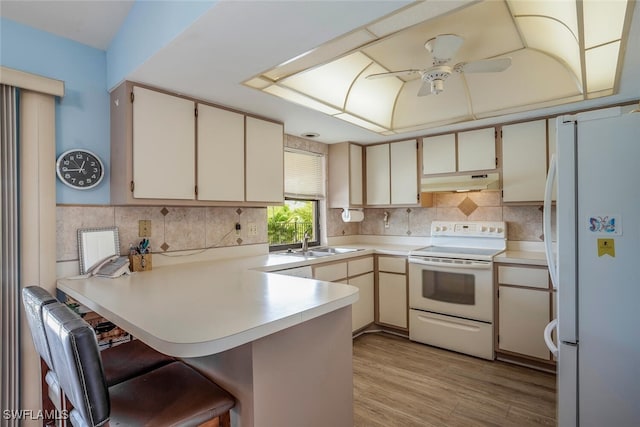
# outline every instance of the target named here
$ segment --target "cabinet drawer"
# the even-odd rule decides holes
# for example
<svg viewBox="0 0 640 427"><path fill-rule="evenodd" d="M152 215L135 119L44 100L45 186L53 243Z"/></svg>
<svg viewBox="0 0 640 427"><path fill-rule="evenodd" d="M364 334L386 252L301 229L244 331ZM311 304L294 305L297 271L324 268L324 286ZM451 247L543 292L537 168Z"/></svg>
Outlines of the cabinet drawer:
<svg viewBox="0 0 640 427"><path fill-rule="evenodd" d="M380 271L389 272L393 273L406 274L406 257L400 257L378 256L378 270Z"/></svg>
<svg viewBox="0 0 640 427"><path fill-rule="evenodd" d="M352 261L348 261L348 273L349 277L355 276L374 271L373 262L373 257L368 257L366 258L357 259Z"/></svg>
<svg viewBox="0 0 640 427"><path fill-rule="evenodd" d="M314 278L319 280L328 281L335 281L347 278L347 263L331 263L333 264L320 265L314 267Z"/></svg>
<svg viewBox="0 0 640 427"><path fill-rule="evenodd" d="M499 284L505 284L541 288L549 288L549 281L548 270L543 268L511 267L513 266L498 266L498 280Z"/></svg>

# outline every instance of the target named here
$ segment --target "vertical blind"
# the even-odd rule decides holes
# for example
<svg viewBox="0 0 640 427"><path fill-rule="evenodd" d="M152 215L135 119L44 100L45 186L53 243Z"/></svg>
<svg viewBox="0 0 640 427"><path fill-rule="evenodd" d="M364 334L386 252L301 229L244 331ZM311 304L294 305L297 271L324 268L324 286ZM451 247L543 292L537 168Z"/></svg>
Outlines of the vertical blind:
<svg viewBox="0 0 640 427"><path fill-rule="evenodd" d="M324 187L324 176L323 169L324 160L323 156L308 152L290 151L285 151L284 156L284 173L285 181L284 185L285 197L295 198L316 199L323 199L325 194Z"/></svg>
<svg viewBox="0 0 640 427"><path fill-rule="evenodd" d="M20 284L19 271L19 237L18 198L18 161L16 88L1 84L0 118L1 122L0 147L0 235L2 243L0 247L0 273L2 284L0 295L0 328L1 334L0 357L1 397L1 405L2 409L19 409L20 383L20 352L19 317ZM5 420L6 426L19 426L18 419Z"/></svg>

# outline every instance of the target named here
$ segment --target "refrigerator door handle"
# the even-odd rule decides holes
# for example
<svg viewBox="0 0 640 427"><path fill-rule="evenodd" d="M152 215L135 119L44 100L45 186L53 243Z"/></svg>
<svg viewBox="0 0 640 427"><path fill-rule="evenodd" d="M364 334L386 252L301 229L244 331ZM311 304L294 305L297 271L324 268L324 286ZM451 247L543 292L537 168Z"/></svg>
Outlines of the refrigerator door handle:
<svg viewBox="0 0 640 427"><path fill-rule="evenodd" d="M555 179L557 168L557 162L554 154L551 158L545 188L543 218L543 230L545 249L545 253L552 284L554 289L557 289L558 285L557 264L552 249L551 226L551 211L553 186Z"/></svg>
<svg viewBox="0 0 640 427"><path fill-rule="evenodd" d="M558 319L554 319L545 327L544 332L544 340L546 345L554 357L558 357L558 347L554 343L552 337L553 330L557 327L558 323Z"/></svg>

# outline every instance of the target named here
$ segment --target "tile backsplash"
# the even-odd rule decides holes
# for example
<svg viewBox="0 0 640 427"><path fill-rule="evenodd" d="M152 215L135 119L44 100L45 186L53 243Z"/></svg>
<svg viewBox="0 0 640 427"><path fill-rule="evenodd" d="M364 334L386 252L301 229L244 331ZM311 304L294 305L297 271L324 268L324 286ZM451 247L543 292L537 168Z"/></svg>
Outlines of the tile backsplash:
<svg viewBox="0 0 640 427"><path fill-rule="evenodd" d="M513 206L502 206L500 191L481 191L465 193L435 193L433 207L423 208L419 207L403 208L365 208L364 213L365 219L360 223L342 223L341 218L341 209L330 209L328 215L333 221L327 225L327 233L329 237L348 235L415 236L429 236L431 223L435 220L460 220L503 221L507 222L508 240L515 241L530 241L539 242L543 241L543 234L542 225L543 217L541 205ZM385 229L383 220L385 211L389 214L389 227Z"/></svg>
<svg viewBox="0 0 640 427"><path fill-rule="evenodd" d="M138 243L141 239L138 235L138 220L151 220L151 229L150 246L154 252L176 251L214 247L225 247L263 243L267 243L266 208L201 207L121 206L72 206L62 205L57 207L57 261L78 260L77 229L82 228L105 227L117 226L120 234L120 250L122 254L128 253L129 245ZM257 224L257 236L248 236L248 226L251 222ZM238 234L235 229L235 223L241 223L241 229Z"/></svg>
<svg viewBox="0 0 640 427"><path fill-rule="evenodd" d="M77 229L115 226L119 227L121 252L126 255L130 244L137 244L141 239L138 235L138 220L152 220L150 246L154 252L167 252L215 247L226 247L267 243L267 208L127 206L82 206L60 205L57 209L57 261L78 260ZM541 206L503 206L498 190L466 193L434 193L434 206L427 208L365 208L365 220L360 223L344 223L341 218L342 209L327 209L327 237L359 235L402 236L429 236L431 223L435 220L471 220L504 221L508 222L508 240L543 242ZM256 223L258 235L248 236L249 223ZM388 220L389 228L385 228L383 219L385 211L389 214ZM236 222L242 224L239 234L235 229Z"/></svg>

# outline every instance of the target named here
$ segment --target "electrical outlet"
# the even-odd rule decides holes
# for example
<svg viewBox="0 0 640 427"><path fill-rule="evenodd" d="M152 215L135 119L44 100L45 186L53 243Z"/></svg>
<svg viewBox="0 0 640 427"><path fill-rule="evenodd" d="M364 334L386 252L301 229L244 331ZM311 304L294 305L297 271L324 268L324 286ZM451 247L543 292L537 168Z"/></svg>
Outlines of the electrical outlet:
<svg viewBox="0 0 640 427"><path fill-rule="evenodd" d="M151 237L151 220L139 220L139 237Z"/></svg>
<svg viewBox="0 0 640 427"><path fill-rule="evenodd" d="M257 236L258 232L257 225L256 223L248 223L248 236Z"/></svg>

